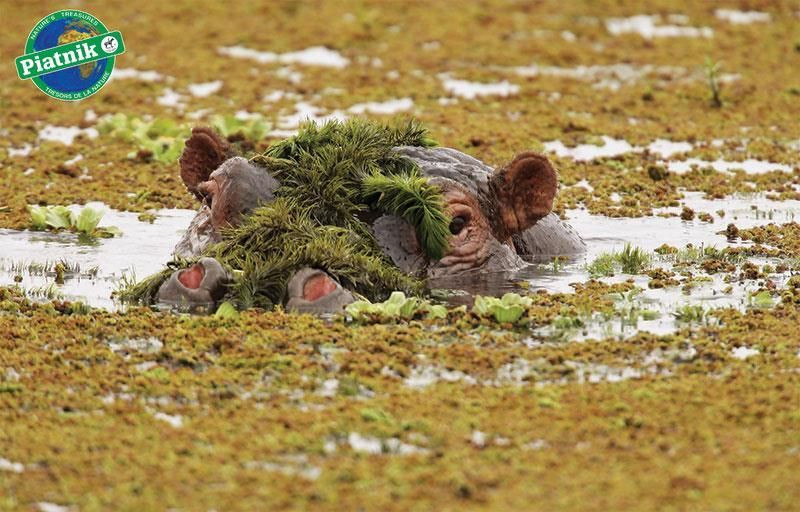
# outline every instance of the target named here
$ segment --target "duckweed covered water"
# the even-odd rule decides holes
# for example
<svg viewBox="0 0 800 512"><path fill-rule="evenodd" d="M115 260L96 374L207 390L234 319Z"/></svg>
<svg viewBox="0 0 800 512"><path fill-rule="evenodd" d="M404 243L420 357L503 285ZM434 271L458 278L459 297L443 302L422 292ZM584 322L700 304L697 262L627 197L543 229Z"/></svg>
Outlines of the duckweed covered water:
<svg viewBox="0 0 800 512"><path fill-rule="evenodd" d="M793 510L800 499L800 375L798 251L800 191L799 8L792 2L752 2L745 7L702 2L491 2L473 4L356 2L194 5L184 1L83 6L125 34L128 53L119 57L112 81L98 94L78 103L59 103L0 69L0 167L7 184L0 192L0 510L214 509L547 510ZM243 142L256 151L296 130L301 120L398 114L417 115L439 142L500 166L522 150L546 150L561 172L557 210L586 238L589 252L573 260L537 261L521 273L472 276L432 283L434 296L450 306L447 318L370 324L254 310L232 318L175 315L138 308L118 310L109 296L123 274L142 277L162 266L196 206L175 169L123 139L99 132L100 119L120 113L188 124L212 123L216 116L268 123L267 138ZM124 235L87 244L75 235L28 231L28 204L69 205L101 200L110 209L100 224L118 226ZM500 295L509 291L530 296L523 325L507 325L456 308L477 294ZM14 58L33 23L53 9L23 2L4 20L3 55ZM720 64L721 108L712 106L705 60ZM627 243L647 257L625 256L636 275L621 274L620 257ZM52 270L61 261L81 276ZM156 212L153 224L136 220L144 212ZM77 298L98 308L91 311L70 301Z"/></svg>

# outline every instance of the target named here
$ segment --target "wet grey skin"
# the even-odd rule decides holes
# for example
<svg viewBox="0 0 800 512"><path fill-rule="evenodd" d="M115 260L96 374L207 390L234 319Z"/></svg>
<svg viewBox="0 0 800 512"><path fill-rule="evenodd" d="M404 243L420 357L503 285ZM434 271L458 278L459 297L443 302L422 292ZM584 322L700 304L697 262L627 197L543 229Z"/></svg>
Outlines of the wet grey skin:
<svg viewBox="0 0 800 512"><path fill-rule="evenodd" d="M322 270L305 267L294 274L290 280L287 288L289 299L286 305L286 309L293 312L319 314L333 313L342 311L348 304L353 303L355 299L352 293L345 289ZM325 280L335 289L314 300L306 299L306 287L316 280Z"/></svg>
<svg viewBox="0 0 800 512"><path fill-rule="evenodd" d="M585 244L578 233L550 210L557 188L557 174L545 157L534 153L521 153L505 168L495 170L478 160L454 149L442 148L398 147L396 151L415 162L430 182L442 189L449 215L453 220L450 226L452 236L448 252L441 260L431 261L421 252L414 229L399 217L388 215L378 217L372 223L372 231L385 254L403 271L432 278L453 276L466 272L498 272L519 270L528 264L526 260L545 260L555 256L573 256L585 252ZM205 203L174 250L175 254L187 258L199 256L207 246L219 240L219 227L232 224L257 206L273 199L279 184L267 171L240 157L226 159L206 180L195 187ZM287 310L319 314L338 312L354 300L353 295L320 269L302 268L289 280ZM215 282L222 290L185 290L175 273L162 288L167 299L203 300L224 294L224 282Z"/></svg>
<svg viewBox="0 0 800 512"><path fill-rule="evenodd" d="M197 261L192 267L174 272L167 281L162 284L157 293L158 303L191 311L201 308L212 310L215 303L223 297L227 286L230 282L230 275L215 258L205 257ZM187 276L192 273L192 280Z"/></svg>

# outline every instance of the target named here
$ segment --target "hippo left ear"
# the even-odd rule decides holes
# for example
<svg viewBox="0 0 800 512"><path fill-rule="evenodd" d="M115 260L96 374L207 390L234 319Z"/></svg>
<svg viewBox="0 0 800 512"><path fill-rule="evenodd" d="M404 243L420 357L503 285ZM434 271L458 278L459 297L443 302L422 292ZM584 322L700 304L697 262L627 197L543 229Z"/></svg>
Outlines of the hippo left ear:
<svg viewBox="0 0 800 512"><path fill-rule="evenodd" d="M523 152L516 156L512 162L505 167L496 171L490 179L489 184L499 216L495 223L503 239L531 227L539 220L551 212L557 189L557 173L547 158L543 155L531 152Z"/></svg>

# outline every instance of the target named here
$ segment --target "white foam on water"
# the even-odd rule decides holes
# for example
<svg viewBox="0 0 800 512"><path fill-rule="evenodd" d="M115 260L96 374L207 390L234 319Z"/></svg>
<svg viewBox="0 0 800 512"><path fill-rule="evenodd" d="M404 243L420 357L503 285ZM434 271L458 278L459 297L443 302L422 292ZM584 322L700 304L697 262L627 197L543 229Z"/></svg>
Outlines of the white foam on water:
<svg viewBox="0 0 800 512"><path fill-rule="evenodd" d="M274 460L260 461L249 461L244 463L244 467L248 469L254 469L279 473L288 476L299 476L308 480L317 480L322 473L322 469L309 463L308 458L304 453L297 455L286 455L280 456Z"/></svg>
<svg viewBox="0 0 800 512"><path fill-rule="evenodd" d="M221 89L223 84L222 80L217 80L203 83L191 84L188 85L188 90L190 94L196 97L207 97L217 92Z"/></svg>
<svg viewBox="0 0 800 512"><path fill-rule="evenodd" d="M445 90L454 95L467 99L474 99L478 97L491 96L496 96L505 97L519 93L519 86L504 80L500 82L489 83L475 82L465 80L453 79L443 75L440 79Z"/></svg>
<svg viewBox="0 0 800 512"><path fill-rule="evenodd" d="M297 71L292 68L287 66L281 68L276 71L276 76L285 79L293 84L299 84L302 80L303 76L301 72Z"/></svg>
<svg viewBox="0 0 800 512"><path fill-rule="evenodd" d="M324 109L310 103L303 101L295 103L294 109L294 113L278 117L277 128L269 133L271 136L280 137L287 137L295 134L300 124L306 121L313 121L319 123L323 123L332 120L345 121L348 115L338 110L329 113L325 113Z"/></svg>
<svg viewBox="0 0 800 512"><path fill-rule="evenodd" d="M204 108L188 113L187 116L188 118L197 120L203 118L214 111L212 108Z"/></svg>
<svg viewBox="0 0 800 512"><path fill-rule="evenodd" d="M683 153L691 151L693 147L691 143L687 142L677 142L664 139L657 139L647 146L647 148L651 153L657 154L663 158L668 158L676 154Z"/></svg>
<svg viewBox="0 0 800 512"><path fill-rule="evenodd" d="M40 512L70 512L74 509L72 507L59 505L51 502L37 502L36 505Z"/></svg>
<svg viewBox="0 0 800 512"><path fill-rule="evenodd" d="M66 145L72 145L76 137L82 135L92 139L98 137L98 131L94 128L82 128L75 126L56 126L48 124L38 132L38 140L43 141L53 141L60 142Z"/></svg>
<svg viewBox="0 0 800 512"><path fill-rule="evenodd" d="M25 143L22 147L18 148L8 147L7 152L9 157L23 156L28 156L31 152L33 148L31 144Z"/></svg>
<svg viewBox="0 0 800 512"><path fill-rule="evenodd" d="M478 430L474 430L470 437L470 443L479 448L483 448L486 444L487 437L486 433Z"/></svg>
<svg viewBox="0 0 800 512"><path fill-rule="evenodd" d="M686 68L673 66L638 65L623 63L605 65L583 65L572 67L549 66L536 64L514 67L513 72L520 76L530 77L541 76L551 76L593 82L592 88L603 89L617 90L624 85L632 84L650 75L667 76L680 78L689 76L690 72Z"/></svg>
<svg viewBox="0 0 800 512"><path fill-rule="evenodd" d="M409 376L404 380L404 384L411 388L418 389L422 389L440 381L451 382L457 382L461 381L471 385L478 383L475 378L459 370L449 370L442 367L427 365L422 366L417 366L413 367Z"/></svg>
<svg viewBox="0 0 800 512"><path fill-rule="evenodd" d="M356 432L351 432L348 436L347 441L350 447L353 451L375 455L384 454L413 455L414 454L427 453L427 449L410 444L405 443L394 437L385 439L369 436L364 436Z"/></svg>
<svg viewBox="0 0 800 512"><path fill-rule="evenodd" d="M405 97L406 98L393 99L382 102L370 102L355 104L348 109L348 112L355 114L362 114L367 113L387 115L409 110L414 107L414 103L411 98Z"/></svg>
<svg viewBox="0 0 800 512"><path fill-rule="evenodd" d="M185 96L170 88L165 88L161 96L160 95L156 100L159 105L180 109L184 108Z"/></svg>
<svg viewBox="0 0 800 512"><path fill-rule="evenodd" d="M759 350L748 347L742 346L733 349L731 353L732 357L737 359L744 360L748 358L760 354Z"/></svg>
<svg viewBox="0 0 800 512"><path fill-rule="evenodd" d="M561 157L569 157L578 161L589 161L596 158L617 156L629 152L633 152L637 149L626 141L621 139L616 139L605 135L600 137L604 143L603 145L585 144L580 144L574 147L568 147L558 140L545 142L543 145L546 151L550 151Z"/></svg>
<svg viewBox="0 0 800 512"><path fill-rule="evenodd" d="M635 33L646 39L669 37L702 37L709 38L713 37L713 30L709 27L697 27L678 25L660 25L661 17L658 15L637 15L625 18L608 18L605 23L607 31L613 35L618 35L630 33Z"/></svg>
<svg viewBox="0 0 800 512"><path fill-rule="evenodd" d="M672 141L664 139L657 139L646 146L634 146L622 139L618 139L603 135L601 138L603 145L587 144L580 144L574 147L568 147L560 140L548 141L543 144L545 150L556 154L561 157L569 157L577 161L590 161L597 158L604 158L616 156L630 152L640 152L646 149L667 161L658 162L666 165L669 171L678 174L683 174L690 171L694 165L700 168L710 167L719 172L730 172L741 169L748 174L761 174L772 171L793 172L792 166L784 164L749 158L739 162L721 159L711 161L694 158L689 158L685 160L667 160L674 155L691 151L694 145L685 141Z"/></svg>
<svg viewBox="0 0 800 512"><path fill-rule="evenodd" d="M749 24L761 22L771 22L771 16L768 12L750 11L743 11L732 9L717 9L715 12L715 16L719 19L726 21L732 24Z"/></svg>
<svg viewBox="0 0 800 512"><path fill-rule="evenodd" d="M264 64L276 62L298 64L309 66L316 66L338 68L344 68L349 64L349 60L336 51L322 46L316 46L297 51L280 54L272 52L255 50L239 45L223 47L218 48L218 52L223 55L235 58L248 59Z"/></svg>
<svg viewBox="0 0 800 512"><path fill-rule="evenodd" d="M0 471L4 471L16 473L22 473L24 470L24 464L18 462L14 462L4 458L0 458Z"/></svg>
<svg viewBox="0 0 800 512"><path fill-rule="evenodd" d="M710 167L717 171L730 173L735 170L743 170L748 174L761 174L773 171L792 172L792 167L788 165L761 160L753 159L747 159L740 162L721 159L711 161L694 158L690 158L682 161L671 161L666 164L669 171L681 174L688 172L695 166L701 168Z"/></svg>
<svg viewBox="0 0 800 512"><path fill-rule="evenodd" d="M68 160L67 160L63 163L68 166L73 165L80 161L84 159L83 155L79 153L72 158Z"/></svg>
<svg viewBox="0 0 800 512"><path fill-rule="evenodd" d="M157 412L153 414L154 418L167 423L174 428L179 428L183 426L183 420L182 416L178 415L171 415L161 412Z"/></svg>

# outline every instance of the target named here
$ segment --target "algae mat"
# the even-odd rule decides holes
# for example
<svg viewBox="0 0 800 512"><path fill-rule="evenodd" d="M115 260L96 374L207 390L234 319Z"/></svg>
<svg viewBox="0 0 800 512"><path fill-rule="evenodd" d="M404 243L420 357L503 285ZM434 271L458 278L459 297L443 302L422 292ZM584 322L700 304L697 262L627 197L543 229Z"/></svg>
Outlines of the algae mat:
<svg viewBox="0 0 800 512"><path fill-rule="evenodd" d="M727 231L753 243L726 254L683 248L663 269L648 269L650 279L587 281L568 294L534 293L524 326L501 325L451 307L447 320L358 325L274 312L248 312L233 320L166 315L145 309L110 313L60 301L37 304L24 296L25 287L0 289L0 508L11 510L489 509L506 510L792 510L800 500L800 322L796 224ZM0 68L0 164L8 185L0 190L0 228L28 228L27 204L79 204L99 200L116 209L137 212L194 207L171 162L171 145L191 124L213 122L243 130L243 148L259 149L295 130L301 118L414 115L426 123L435 139L499 166L522 148L545 150L560 167L562 185L557 208L566 215L578 208L609 217L680 216L686 226L709 221L724 231L728 222L713 205L735 194L757 194L775 201L796 201L800 182L800 7L796 2L485 2L445 2L242 2L199 6L193 1L78 6L123 32L128 52L117 59L115 77L99 94L75 104L56 102L14 76L11 65ZM681 324L672 335L580 333L590 317L607 323L630 322L634 286L693 288L720 274L727 279L720 287L746 280L755 291L740 308L675 310ZM3 1L2 56L11 64L34 22L62 5ZM159 120L156 146L121 134L121 124ZM687 190L705 195L703 211L688 211Z"/></svg>

